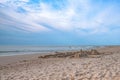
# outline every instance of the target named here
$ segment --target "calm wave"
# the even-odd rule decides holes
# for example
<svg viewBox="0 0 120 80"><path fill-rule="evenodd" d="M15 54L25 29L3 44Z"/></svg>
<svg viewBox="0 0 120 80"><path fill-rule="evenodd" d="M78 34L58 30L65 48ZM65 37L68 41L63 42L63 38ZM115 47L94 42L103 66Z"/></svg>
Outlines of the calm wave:
<svg viewBox="0 0 120 80"><path fill-rule="evenodd" d="M63 51L71 51L75 50L86 49L94 48L97 46L0 46L0 56L13 55L29 54L40 53L46 52L44 53L48 52Z"/></svg>

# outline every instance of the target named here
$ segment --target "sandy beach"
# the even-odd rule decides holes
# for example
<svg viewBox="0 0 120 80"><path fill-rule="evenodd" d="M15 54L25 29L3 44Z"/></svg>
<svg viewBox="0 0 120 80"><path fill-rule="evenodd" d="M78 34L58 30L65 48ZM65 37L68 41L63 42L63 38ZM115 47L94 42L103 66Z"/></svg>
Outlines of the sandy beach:
<svg viewBox="0 0 120 80"><path fill-rule="evenodd" d="M46 55L40 54L19 55L15 56L1 56L0 59L0 80L120 80L120 46L106 46L108 47L98 48L96 49L92 51L93 50L85 51L67 52L66 53L58 52L54 54L55 53L51 53L51 55L47 54Z"/></svg>

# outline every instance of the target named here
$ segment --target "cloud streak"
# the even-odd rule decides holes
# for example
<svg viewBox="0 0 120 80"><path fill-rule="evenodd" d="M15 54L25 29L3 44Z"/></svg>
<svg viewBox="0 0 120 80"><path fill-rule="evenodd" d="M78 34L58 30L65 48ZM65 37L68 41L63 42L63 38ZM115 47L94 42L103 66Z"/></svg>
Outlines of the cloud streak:
<svg viewBox="0 0 120 80"><path fill-rule="evenodd" d="M118 7L120 6L113 4L111 7L111 4L107 3L107 4L103 6L97 2L95 3L91 2L94 0L71 0L73 1L69 0L63 1L65 0L57 1L55 0L55 2L49 1L50 0L46 1L42 0L38 2L37 3L31 0L1 0L0 3L0 14L4 14L0 16L0 23L1 27L14 28L20 29L26 31L33 32L37 32L52 31L56 30L68 32L74 32L81 33L81 31L85 33L83 34L92 34L108 32L112 26L109 25L120 26L120 22L119 24L120 19L118 18L120 13L120 9ZM95 6L93 5L94 3L95 5Z"/></svg>

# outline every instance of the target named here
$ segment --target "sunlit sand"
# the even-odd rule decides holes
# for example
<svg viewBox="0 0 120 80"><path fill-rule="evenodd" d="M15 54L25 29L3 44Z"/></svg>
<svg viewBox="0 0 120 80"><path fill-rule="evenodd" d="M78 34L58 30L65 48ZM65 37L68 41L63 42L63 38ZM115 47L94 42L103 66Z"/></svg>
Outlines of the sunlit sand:
<svg viewBox="0 0 120 80"><path fill-rule="evenodd" d="M110 47L98 48L94 50L84 50L69 52L57 52L49 54L44 55L34 54L34 56L28 55L17 56L17 59L13 60L15 57L11 56L12 58L11 60L9 56L5 58L10 60L5 62L7 63L5 64L1 63L0 70L0 80L120 80L120 47L118 46L112 46ZM0 62L4 62L5 56L3 60L2 57ZM22 58L22 59L19 58L23 57ZM26 56L28 57L25 57Z"/></svg>

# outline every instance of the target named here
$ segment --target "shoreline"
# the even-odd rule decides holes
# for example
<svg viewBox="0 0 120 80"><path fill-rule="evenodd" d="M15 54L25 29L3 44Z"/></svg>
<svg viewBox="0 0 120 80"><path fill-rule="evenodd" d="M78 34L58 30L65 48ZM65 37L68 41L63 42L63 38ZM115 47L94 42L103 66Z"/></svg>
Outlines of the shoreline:
<svg viewBox="0 0 120 80"><path fill-rule="evenodd" d="M37 59L38 56L44 55L51 54L50 52L46 53L40 53L32 54L28 54L14 55L4 56L0 56L0 65L5 65L17 62L24 60L32 60Z"/></svg>
<svg viewBox="0 0 120 80"><path fill-rule="evenodd" d="M35 53L29 54L24 54L10 55L0 56L0 65L5 65L17 62L24 60L31 60L36 59L40 56L42 56L50 54L55 54L55 52L49 52L41 53L43 52L39 53ZM101 47L97 46L99 47L95 47L91 49L95 49L99 51L103 51L104 53L104 50L109 49L107 48L114 47L112 48L116 47L120 47L118 46L105 46ZM64 52L62 53L66 52L70 52L79 51L77 50L72 50L70 51L57 51L60 52ZM88 50L90 50L89 48ZM107 52L109 52L108 50ZM106 52L106 51L105 50L105 52Z"/></svg>
<svg viewBox="0 0 120 80"><path fill-rule="evenodd" d="M28 51L26 51L26 49L19 50L19 48L22 48L22 46L16 46L17 47L17 50L14 49L4 50L5 46L4 46L3 51L2 48L0 50L1 55L0 56L16 56L16 55L27 55L28 54L29 55L30 54L31 55L31 54L41 54L41 53L53 53L53 52L59 51L59 52L67 52L67 51L77 51L81 49L83 49L83 50L94 49L94 48L98 48L98 47L104 47L104 46L92 46L90 47L90 45L89 46L70 46L71 48L69 48L69 46L56 46L61 48L61 47L64 47L68 49L61 49L61 50L53 50L56 47L54 46L54 48L53 47L52 45L51 47L49 46L50 49L52 47L53 48L52 50L48 50L46 49L47 50L39 51L39 49L36 50L33 50L33 51L31 49L28 49ZM33 46L30 46L30 47L33 47ZM42 48L42 47L39 47L39 48ZM78 47L81 47L80 49ZM75 48L78 48L78 49L75 49ZM7 48L8 46L6 46ZM29 50L31 51L29 52ZM1 47L2 47L2 46ZM9 46L10 47L10 46ZM24 47L24 46L23 46ZM35 46L36 47L36 46ZM14 48L14 47L13 47ZM27 47L26 47L27 48ZM40 50L41 50L41 49ZM25 50L25 51L24 51Z"/></svg>

